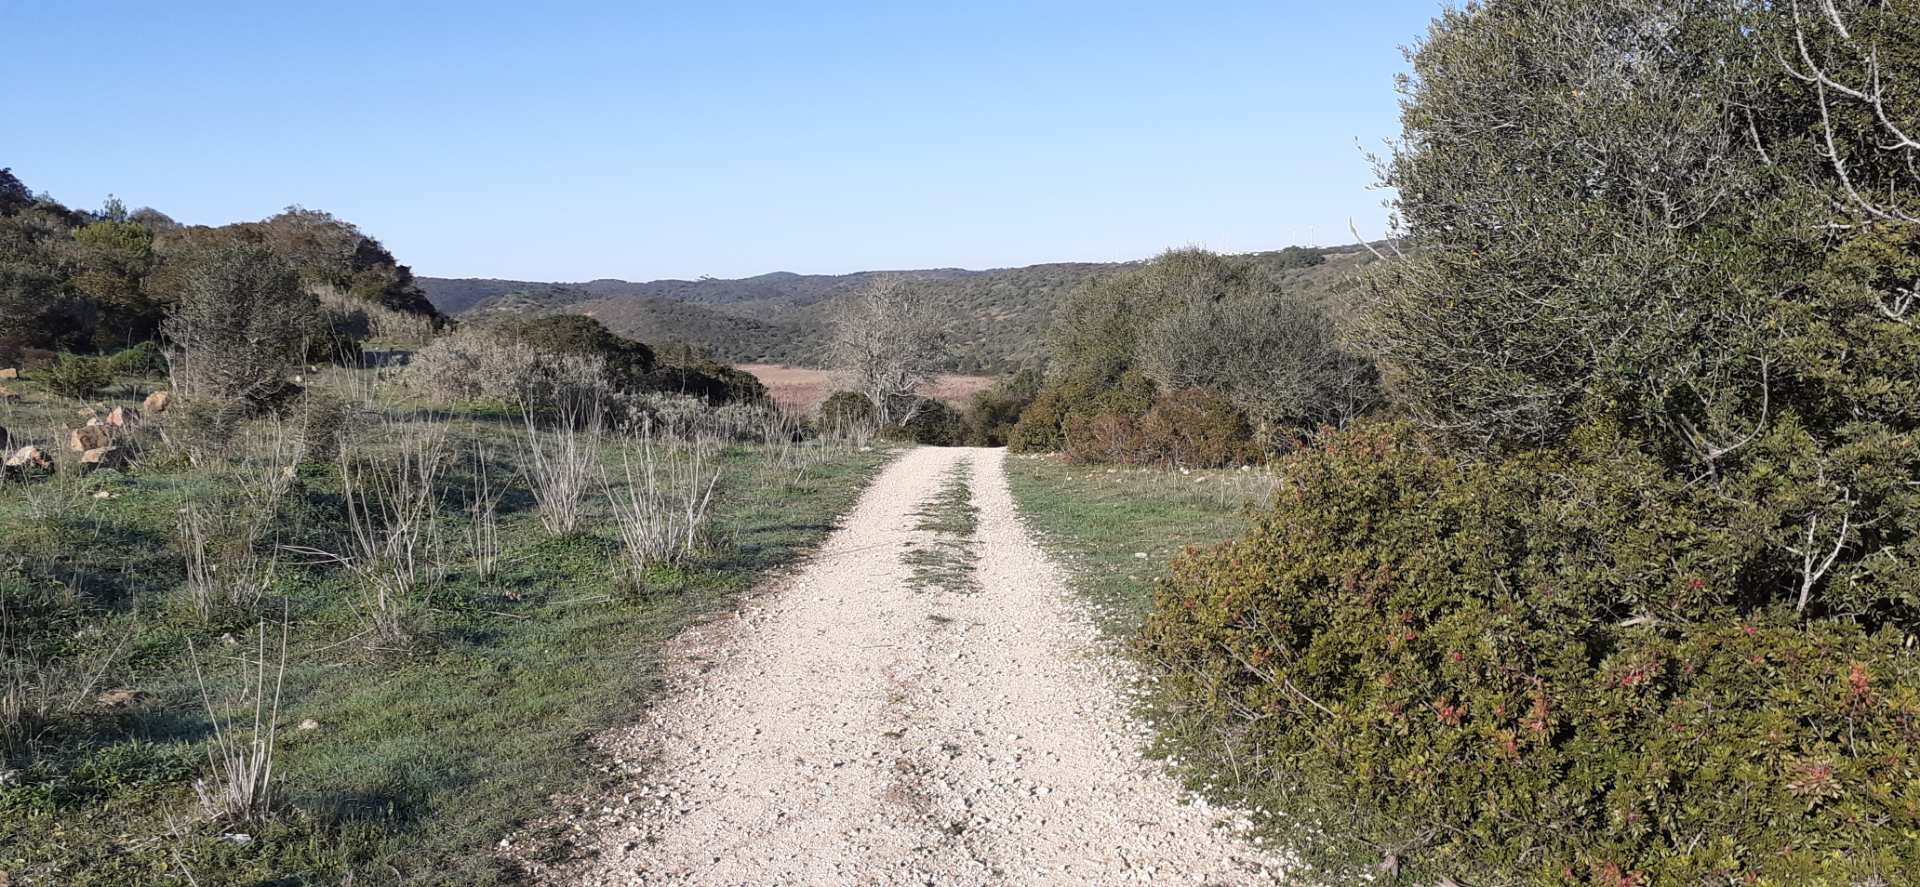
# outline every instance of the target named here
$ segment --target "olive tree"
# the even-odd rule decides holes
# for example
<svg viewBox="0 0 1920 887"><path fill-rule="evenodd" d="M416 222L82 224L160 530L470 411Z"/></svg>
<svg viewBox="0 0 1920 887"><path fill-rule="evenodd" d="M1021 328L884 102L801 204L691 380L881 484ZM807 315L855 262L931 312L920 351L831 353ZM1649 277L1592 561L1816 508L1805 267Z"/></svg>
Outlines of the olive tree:
<svg viewBox="0 0 1920 887"><path fill-rule="evenodd" d="M1756 242L1726 233L1730 222L1748 215L1769 181L1750 139L1749 98L1764 65L1743 30L1750 21L1745 2L1724 0L1675 4L1663 0L1544 0L1470 5L1444 13L1411 54L1412 72L1402 79L1404 136L1383 164L1383 184L1397 190L1398 240L1405 255L1380 267L1365 314L1367 338L1405 404L1426 424L1478 441L1536 443L1554 440L1570 428L1583 401L1622 403L1648 421L1670 409L1709 433L1736 437L1731 426L1758 392L1766 367L1755 357L1768 333L1759 322L1776 281L1756 278Z"/></svg>

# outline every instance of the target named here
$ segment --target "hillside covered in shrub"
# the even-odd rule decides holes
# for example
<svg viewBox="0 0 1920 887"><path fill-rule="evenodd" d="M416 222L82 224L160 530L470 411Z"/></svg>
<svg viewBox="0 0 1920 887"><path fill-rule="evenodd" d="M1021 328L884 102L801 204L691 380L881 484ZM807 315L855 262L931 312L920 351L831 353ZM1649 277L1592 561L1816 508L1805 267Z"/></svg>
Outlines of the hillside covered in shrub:
<svg viewBox="0 0 1920 887"><path fill-rule="evenodd" d="M982 271L947 269L831 275L770 274L744 279L665 280L641 283L605 279L582 283L545 283L483 279L421 278L421 285L437 307L450 314L571 312L591 314L616 332L648 341L675 341L707 346L717 358L729 361L818 365L825 351L832 304L866 288L883 276L899 276L929 289L950 314L955 349L945 369L957 372L1009 373L1043 358L1055 308L1076 288L1141 265L1137 263L1061 263ZM1291 248L1242 257L1303 295L1324 302L1339 302L1357 268L1372 258L1358 246L1328 249Z"/></svg>
<svg viewBox="0 0 1920 887"><path fill-rule="evenodd" d="M265 220L214 227L181 225L157 209L129 209L114 198L98 211L73 210L48 195L36 195L9 170L0 170L0 365L47 362L54 352L106 353L161 340L163 320L210 283L208 274L237 267L221 259L237 250L258 249L287 271L294 286L281 291L290 316L306 319L304 334L317 354L367 337L375 325L436 324L440 317L405 265L353 225L323 212L294 207ZM310 313L303 305L312 299L324 306Z"/></svg>

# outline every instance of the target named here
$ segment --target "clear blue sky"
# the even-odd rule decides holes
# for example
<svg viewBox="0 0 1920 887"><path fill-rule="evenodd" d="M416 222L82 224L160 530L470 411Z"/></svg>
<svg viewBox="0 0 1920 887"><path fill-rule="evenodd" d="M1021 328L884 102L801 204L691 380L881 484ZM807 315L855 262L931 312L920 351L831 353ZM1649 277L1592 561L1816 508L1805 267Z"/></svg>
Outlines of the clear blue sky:
<svg viewBox="0 0 1920 887"><path fill-rule="evenodd" d="M109 192L194 224L259 219L295 202L357 222L423 275L565 280L746 275L775 270L818 272L1136 258L1186 243L1233 251L1346 241L1349 217L1371 237L1386 218L1363 153L1398 131L1393 76L1405 67L1399 48L1422 33L1440 0L1350 2L768 3L68 3L0 0L7 49L0 53L0 165L73 206L96 207Z"/></svg>

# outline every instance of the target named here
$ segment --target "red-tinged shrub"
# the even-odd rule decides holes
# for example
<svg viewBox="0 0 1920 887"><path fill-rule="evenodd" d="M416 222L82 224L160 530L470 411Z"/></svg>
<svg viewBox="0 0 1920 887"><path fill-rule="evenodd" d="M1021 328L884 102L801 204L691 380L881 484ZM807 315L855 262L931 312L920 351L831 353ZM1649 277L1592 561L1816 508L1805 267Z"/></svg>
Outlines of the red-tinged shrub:
<svg viewBox="0 0 1920 887"><path fill-rule="evenodd" d="M1490 883L1597 884L1895 884L1920 882L1920 657L1901 611L1794 610L1796 563L1778 557L1773 516L1752 501L1732 501L1678 479L1610 429L1582 429L1567 446L1486 462L1432 451L1408 426L1364 424L1280 461L1277 499L1242 539L1182 557L1159 589L1143 642L1178 712L1173 737L1192 748L1191 763L1240 776L1239 790L1275 815L1273 830L1332 872L1348 876L1391 855L1405 876ZM1845 598L1871 602L1873 594L1848 588Z"/></svg>

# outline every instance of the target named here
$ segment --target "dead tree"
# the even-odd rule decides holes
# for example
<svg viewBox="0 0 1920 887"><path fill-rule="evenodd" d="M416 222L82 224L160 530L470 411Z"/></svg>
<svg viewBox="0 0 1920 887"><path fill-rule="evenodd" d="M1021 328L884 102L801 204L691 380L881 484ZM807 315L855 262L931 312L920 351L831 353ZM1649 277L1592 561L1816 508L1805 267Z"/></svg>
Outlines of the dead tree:
<svg viewBox="0 0 1920 887"><path fill-rule="evenodd" d="M848 384L872 403L874 417L882 426L904 424L917 415L922 403L916 392L932 380L950 351L943 312L926 289L901 276L891 275L878 278L861 291L838 302L832 314L830 356L835 367L845 375Z"/></svg>

